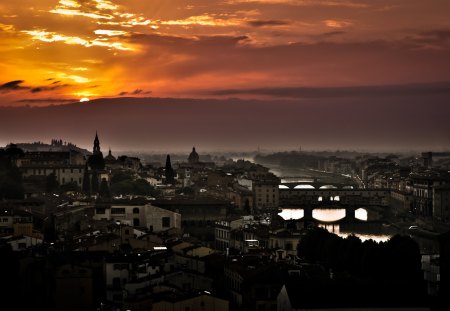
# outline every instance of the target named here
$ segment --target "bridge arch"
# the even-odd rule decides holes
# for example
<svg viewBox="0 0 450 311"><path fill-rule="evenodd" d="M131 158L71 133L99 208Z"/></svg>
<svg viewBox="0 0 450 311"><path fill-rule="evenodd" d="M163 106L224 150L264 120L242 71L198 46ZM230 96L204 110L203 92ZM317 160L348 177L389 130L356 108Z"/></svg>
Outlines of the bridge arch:
<svg viewBox="0 0 450 311"><path fill-rule="evenodd" d="M329 184L327 185L323 185L318 188L320 189L337 189L339 188L334 185Z"/></svg>
<svg viewBox="0 0 450 311"><path fill-rule="evenodd" d="M300 184L298 185L297 185L293 188L296 189L315 189L315 187L309 184Z"/></svg>

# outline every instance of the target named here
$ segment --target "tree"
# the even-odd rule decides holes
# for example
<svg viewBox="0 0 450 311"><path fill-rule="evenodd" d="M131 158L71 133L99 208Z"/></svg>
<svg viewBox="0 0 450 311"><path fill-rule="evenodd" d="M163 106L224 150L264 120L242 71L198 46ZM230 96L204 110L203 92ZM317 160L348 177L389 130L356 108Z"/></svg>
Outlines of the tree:
<svg viewBox="0 0 450 311"><path fill-rule="evenodd" d="M93 194L98 193L99 189L99 184L98 175L96 170L94 170L92 171L91 184L91 189Z"/></svg>
<svg viewBox="0 0 450 311"><path fill-rule="evenodd" d="M53 173L52 173L46 176L46 183L45 188L47 193L52 193L56 191L58 189L59 185L55 174Z"/></svg>
<svg viewBox="0 0 450 311"><path fill-rule="evenodd" d="M165 183L168 184L174 184L175 180L174 181L175 174L173 169L171 165L170 155L167 155L166 159L165 172Z"/></svg>
<svg viewBox="0 0 450 311"><path fill-rule="evenodd" d="M87 194L89 194L91 189L90 184L90 178L89 174L88 167L87 163L86 163L84 171L82 187L82 191Z"/></svg>
<svg viewBox="0 0 450 311"><path fill-rule="evenodd" d="M0 198L7 199L23 199L25 191L23 185L22 176L20 170L15 166L7 152L2 152L0 155Z"/></svg>
<svg viewBox="0 0 450 311"><path fill-rule="evenodd" d="M111 197L109 187L107 182L105 178L102 178L101 185L100 183L99 195L103 198L109 198Z"/></svg>

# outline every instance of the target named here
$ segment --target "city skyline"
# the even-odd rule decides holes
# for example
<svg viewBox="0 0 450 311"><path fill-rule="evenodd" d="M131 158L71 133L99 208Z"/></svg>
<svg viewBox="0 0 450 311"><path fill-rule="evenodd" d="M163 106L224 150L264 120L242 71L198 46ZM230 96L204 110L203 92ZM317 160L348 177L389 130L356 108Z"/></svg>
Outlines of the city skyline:
<svg viewBox="0 0 450 311"><path fill-rule="evenodd" d="M156 146L167 150L184 149L194 144L206 149L235 150L254 149L259 145L274 149L336 149L397 151L410 150L446 150L450 144L450 127L445 118L450 115L448 104L450 97L450 22L447 16L450 6L445 0L422 1L384 0L380 1L239 0L208 1L162 0L148 2L115 0L25 0L19 5L4 2L0 4L0 72L0 106L21 108L0 108L0 143L49 140L58 136L88 147L92 131L99 130L115 150L150 150Z"/></svg>

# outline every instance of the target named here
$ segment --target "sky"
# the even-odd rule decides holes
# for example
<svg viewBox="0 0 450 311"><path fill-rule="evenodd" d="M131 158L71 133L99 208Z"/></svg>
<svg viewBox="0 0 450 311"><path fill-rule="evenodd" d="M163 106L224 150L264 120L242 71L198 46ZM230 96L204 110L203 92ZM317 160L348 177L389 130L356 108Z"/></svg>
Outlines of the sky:
<svg viewBox="0 0 450 311"><path fill-rule="evenodd" d="M374 104L373 98L388 97L402 103L418 95L425 110L430 99L428 95L441 94L440 101L447 101L450 93L450 2L446 0L193 0L24 0L17 1L0 0L0 106L34 106L59 105L102 98L157 97L169 98L224 99L235 98L271 100L293 100L303 104L307 102L353 100L357 98L361 107ZM441 148L450 145L448 140L433 143ZM442 106L438 114L447 114L449 110ZM432 121L423 126L434 126ZM6 129L13 137L13 131Z"/></svg>

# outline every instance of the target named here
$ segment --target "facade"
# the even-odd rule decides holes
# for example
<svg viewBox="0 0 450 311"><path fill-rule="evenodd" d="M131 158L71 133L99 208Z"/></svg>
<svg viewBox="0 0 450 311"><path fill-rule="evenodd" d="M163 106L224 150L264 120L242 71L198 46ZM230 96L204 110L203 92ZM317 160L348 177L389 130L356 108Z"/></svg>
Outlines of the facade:
<svg viewBox="0 0 450 311"><path fill-rule="evenodd" d="M230 247L230 235L232 230L240 228L244 223L244 219L240 217L232 218L216 221L215 226L215 248L221 250L225 250Z"/></svg>
<svg viewBox="0 0 450 311"><path fill-rule="evenodd" d="M262 179L253 180L253 186L252 184L253 191L254 201L254 207L259 210L269 208L278 208L279 206L280 195L279 194L279 186L280 180L274 176L268 175Z"/></svg>
<svg viewBox="0 0 450 311"><path fill-rule="evenodd" d="M419 215L428 217L433 216L433 200L434 188L447 184L450 180L448 176L441 176L438 172L430 172L419 174L415 174L411 176L412 184L412 189L414 202L413 203L413 213ZM445 191L440 193L445 194Z"/></svg>
<svg viewBox="0 0 450 311"><path fill-rule="evenodd" d="M165 266L169 264L167 252L146 252L141 254L137 254L113 256L106 258L105 265L106 289L106 297L107 301L119 304L126 302L130 302L144 300L150 296L152 287L163 282L162 272L168 270ZM146 306L149 310L150 305Z"/></svg>
<svg viewBox="0 0 450 311"><path fill-rule="evenodd" d="M302 236L299 230L290 230L282 228L275 230L269 230L269 248L275 250L277 255L277 260L285 259L288 256L293 256L293 257L297 256L297 249Z"/></svg>
<svg viewBox="0 0 450 311"><path fill-rule="evenodd" d="M108 206L95 206L93 220L111 220L118 221L122 224L125 224L136 227L145 227L151 231L158 232L173 228L181 229L181 214L154 206L150 204L144 205L114 205Z"/></svg>
<svg viewBox="0 0 450 311"><path fill-rule="evenodd" d="M74 151L59 152L47 151L43 152L26 152L23 157L17 160L17 165L22 173L23 178L25 179L32 177L40 177L44 178L51 174L55 174L57 182L61 185L69 183L76 183L80 188L82 184L85 166L85 161L84 157L81 153Z"/></svg>
<svg viewBox="0 0 450 311"><path fill-rule="evenodd" d="M442 222L449 223L450 221L450 184L447 185L437 186L433 188L433 217L438 220Z"/></svg>

